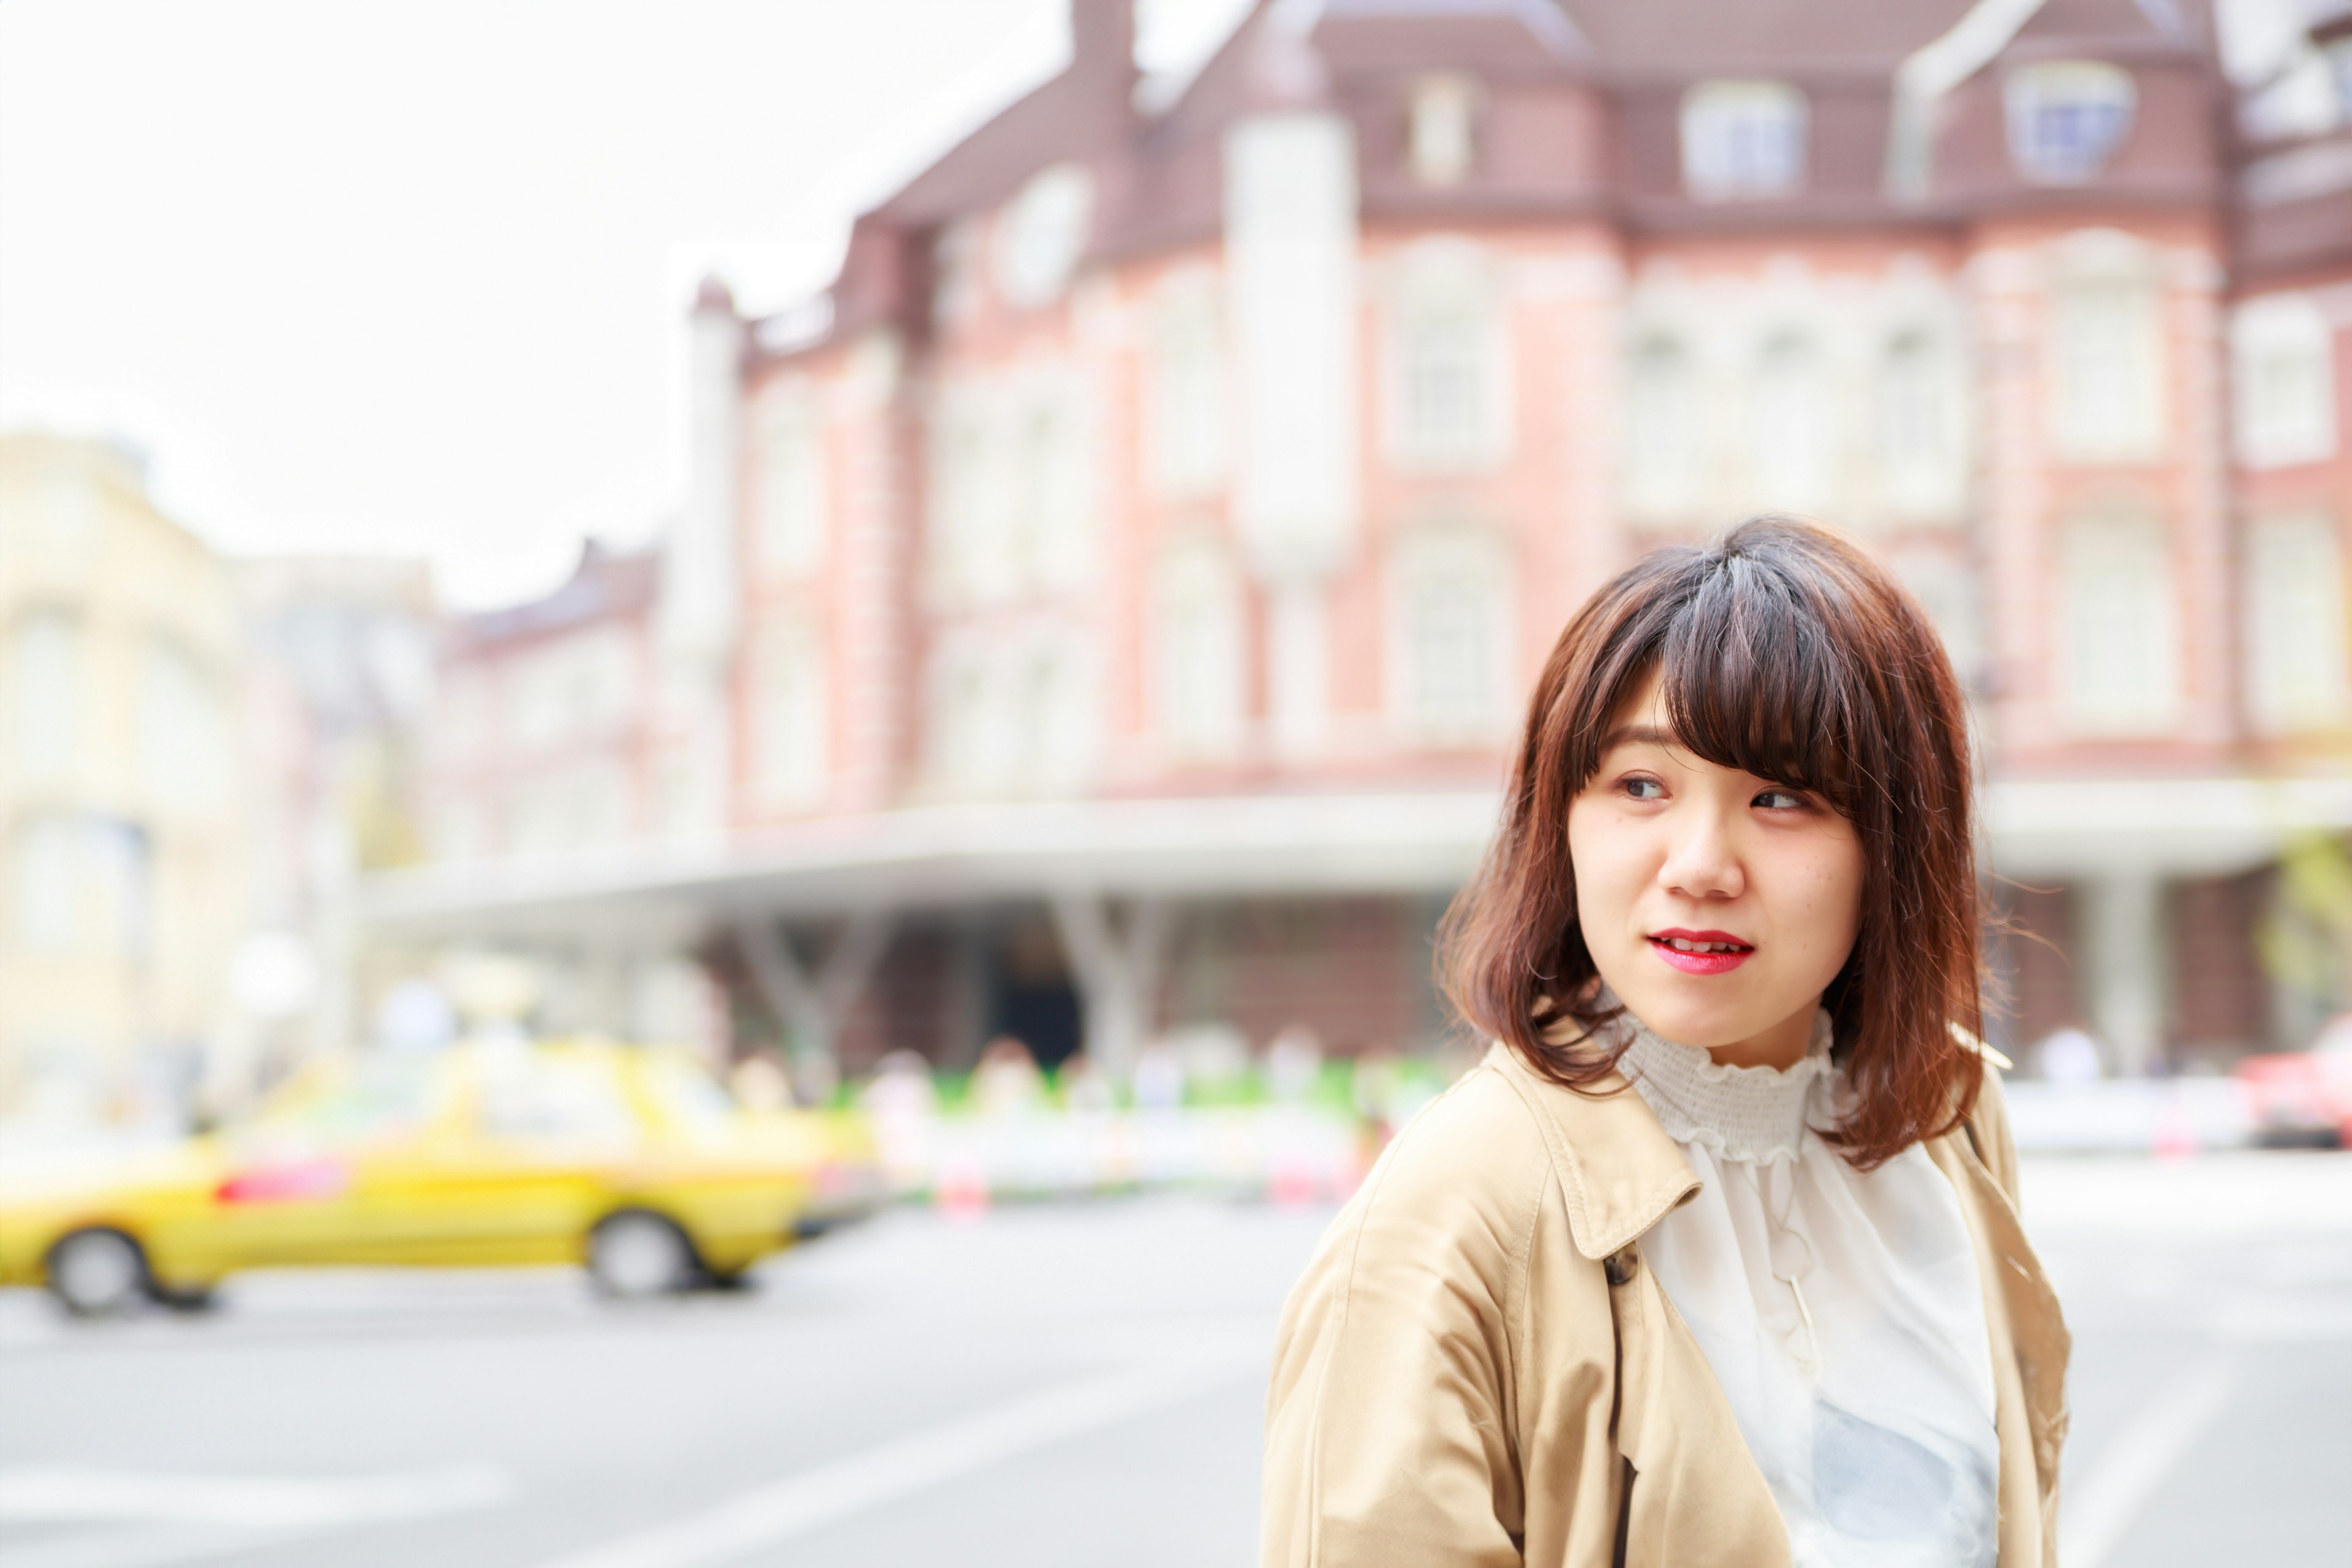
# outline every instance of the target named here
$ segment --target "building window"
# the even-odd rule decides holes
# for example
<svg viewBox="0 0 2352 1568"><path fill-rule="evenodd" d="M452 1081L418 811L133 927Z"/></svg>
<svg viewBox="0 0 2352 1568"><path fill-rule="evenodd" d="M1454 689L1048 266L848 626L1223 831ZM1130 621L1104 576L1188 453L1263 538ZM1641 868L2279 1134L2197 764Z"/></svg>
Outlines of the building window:
<svg viewBox="0 0 2352 1568"><path fill-rule="evenodd" d="M1807 338L1794 333L1778 336L1766 344L1757 367L1750 429L1754 444L1752 467L1760 503L1798 512L1818 510L1825 504L1833 444L1831 408L1819 353Z"/></svg>
<svg viewBox="0 0 2352 1568"><path fill-rule="evenodd" d="M2161 522L2138 516L2076 520L2064 527L2060 537L2057 637L2060 714L2069 728L2084 735L2159 735L2175 717L2179 697L2178 617L2168 541Z"/></svg>
<svg viewBox="0 0 2352 1568"><path fill-rule="evenodd" d="M952 396L940 417L931 478L932 570L941 596L949 603L990 603L1007 597L1018 585L1025 564L1020 526L1024 484L1015 440L1006 438L1020 409L1006 389L971 387Z"/></svg>
<svg viewBox="0 0 2352 1568"><path fill-rule="evenodd" d="M759 798L768 807L785 809L807 805L822 799L827 777L830 715L825 645L817 628L804 618L789 613L772 615L758 630L755 684L750 695L756 750L754 773Z"/></svg>
<svg viewBox="0 0 2352 1568"><path fill-rule="evenodd" d="M1228 414L1224 334L1219 294L1213 276L1198 273L1171 279L1161 290L1152 325L1147 385L1147 438L1150 470L1162 494L1181 497L1214 487L1224 477L1228 447Z"/></svg>
<svg viewBox="0 0 2352 1568"><path fill-rule="evenodd" d="M77 768L81 746L82 702L82 646L79 625L68 614L43 611L30 615L18 623L13 647L12 724L16 769L27 783L53 783L69 778Z"/></svg>
<svg viewBox="0 0 2352 1568"><path fill-rule="evenodd" d="M1626 504L1636 518L1674 519L1687 514L1697 504L1702 477L1702 450L1696 378L1691 354L1675 338L1654 335L1642 341L1632 353L1628 374L1626 450Z"/></svg>
<svg viewBox="0 0 2352 1568"><path fill-rule="evenodd" d="M162 806L201 813L216 809L226 802L232 758L221 705L202 668L174 642L157 637L148 643L141 675L137 730L140 766L148 797Z"/></svg>
<svg viewBox="0 0 2352 1568"><path fill-rule="evenodd" d="M1482 533L1446 531L1408 542L1398 552L1395 591L1396 709L1408 731L1425 744L1478 743L1494 739L1505 721L1509 702L1508 665L1513 621L1502 552L1496 542Z"/></svg>
<svg viewBox="0 0 2352 1568"><path fill-rule="evenodd" d="M1683 96L1680 121L1683 176L1686 192L1695 199L1710 202L1777 197L1794 194L1804 182L1808 115L1805 95L1789 85L1767 81L1710 81L1694 86Z"/></svg>
<svg viewBox="0 0 2352 1568"><path fill-rule="evenodd" d="M1407 164L1415 178L1427 184L1444 186L1459 184L1468 174L1474 162L1477 89L1475 80L1456 74L1424 79L1413 87L1407 108Z"/></svg>
<svg viewBox="0 0 2352 1568"><path fill-rule="evenodd" d="M1214 758L1231 755L1239 746L1245 710L1243 604L1238 576L1222 551L1204 543L1173 552L1161 565L1155 586L1154 682L1157 728L1167 751L1177 756Z"/></svg>
<svg viewBox="0 0 2352 1568"><path fill-rule="evenodd" d="M1899 333L1887 346L1882 363L1877 399L1878 453L1884 499L1892 511L1905 516L1938 515L1958 510L1962 499L1959 396L1951 358L1926 331Z"/></svg>
<svg viewBox="0 0 2352 1568"><path fill-rule="evenodd" d="M1907 551L1892 562L1900 579L1928 616L1964 689L1978 687L1985 671L1980 584L1976 574L1959 557L1946 552L1930 549Z"/></svg>
<svg viewBox="0 0 2352 1568"><path fill-rule="evenodd" d="M2300 295L2277 295L2250 301L2236 311L2231 325L2237 440L2241 460L2252 468L2266 468L2324 460L2335 455L2336 441L2334 331L2315 302Z"/></svg>
<svg viewBox="0 0 2352 1568"><path fill-rule="evenodd" d="M150 858L147 834L134 824L110 817L58 813L36 817L18 832L16 845L14 930L18 945L30 953L63 953L98 949L110 956L134 958L147 953L150 935Z"/></svg>
<svg viewBox="0 0 2352 1568"><path fill-rule="evenodd" d="M509 687L510 731L519 748L525 751L557 749L586 738L604 738L634 706L635 662L626 635L614 626L589 629L547 643L518 658Z"/></svg>
<svg viewBox="0 0 2352 1568"><path fill-rule="evenodd" d="M1449 244L1425 247L1402 260L1392 324L1392 448L1399 460L1412 467L1478 467L1500 459L1507 447L1506 341L1499 316L1494 278L1481 258Z"/></svg>
<svg viewBox="0 0 2352 1568"><path fill-rule="evenodd" d="M2352 717L2352 670L2348 672L2345 566L2335 520L2323 512L2259 520L2249 531L2246 605L2248 703L2256 728L2268 734L2286 734L2342 728Z"/></svg>
<svg viewBox="0 0 2352 1568"><path fill-rule="evenodd" d="M788 393L776 396L763 422L756 455L758 559L770 573L790 576L806 575L820 567L825 547L827 479L824 433L819 412L811 398Z"/></svg>
<svg viewBox="0 0 2352 1568"><path fill-rule="evenodd" d="M998 219L995 258L998 287L1007 302L1026 310L1048 303L1062 292L1084 251L1090 232L1093 191L1091 176L1081 164L1063 163L1037 174L1021 189Z"/></svg>
<svg viewBox="0 0 2352 1568"><path fill-rule="evenodd" d="M1093 685L1080 647L1051 638L1031 652L1024 670L1020 729L1029 785L1047 795L1069 795L1081 789L1091 775L1098 728Z"/></svg>
<svg viewBox="0 0 2352 1568"><path fill-rule="evenodd" d="M1076 396L1057 382L1038 393L1018 416L1017 487L1028 582L1034 585L1065 589L1082 585L1091 578L1096 559L1087 468L1087 446Z"/></svg>
<svg viewBox="0 0 2352 1568"><path fill-rule="evenodd" d="M956 796L1002 793L1012 783L1025 740L1003 660L983 647L962 643L946 647L934 662L930 691L931 710L929 735L933 775L943 792Z"/></svg>
<svg viewBox="0 0 2352 1568"><path fill-rule="evenodd" d="M2137 277L2116 274L2063 279L2053 291L2051 353L2052 414L2058 451L2065 458L2084 462L2144 461L2160 455L2166 424L2160 300L2153 284Z"/></svg>
<svg viewBox="0 0 2352 1568"><path fill-rule="evenodd" d="M2037 184L2063 184L2085 182L2098 174L2129 132L2136 103L2136 88L2129 71L2104 62L2053 61L2024 65L2009 73L2005 84L2007 132L2011 158L2021 175Z"/></svg>

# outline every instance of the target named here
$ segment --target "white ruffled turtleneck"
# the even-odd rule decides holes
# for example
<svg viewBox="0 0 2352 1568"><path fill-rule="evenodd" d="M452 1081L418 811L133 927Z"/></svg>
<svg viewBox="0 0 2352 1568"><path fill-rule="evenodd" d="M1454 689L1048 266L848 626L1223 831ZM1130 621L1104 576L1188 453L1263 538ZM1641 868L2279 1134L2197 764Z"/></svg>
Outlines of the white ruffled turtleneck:
<svg viewBox="0 0 2352 1568"><path fill-rule="evenodd" d="M1990 1568L1997 1560L1995 1484L1999 1456L1987 1321L1971 1239L1951 1185L1917 1144L1870 1173L1858 1173L1814 1131L1832 1124L1843 1080L1831 1058L1828 1014L1818 1014L1808 1055L1789 1069L1718 1066L1703 1049L1664 1039L1624 1015L1632 1039L1620 1065L1705 1184L1648 1233L1641 1247L1661 1286L1702 1347L1786 1521L1796 1568Z"/></svg>

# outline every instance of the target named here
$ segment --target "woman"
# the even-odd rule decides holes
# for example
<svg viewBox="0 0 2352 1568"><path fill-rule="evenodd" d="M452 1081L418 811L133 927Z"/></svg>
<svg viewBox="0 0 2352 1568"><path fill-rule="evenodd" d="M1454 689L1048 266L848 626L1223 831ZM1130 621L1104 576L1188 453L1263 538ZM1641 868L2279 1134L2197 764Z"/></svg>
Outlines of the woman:
<svg viewBox="0 0 2352 1568"><path fill-rule="evenodd" d="M1819 1565L2031 1568L2052 1562L2067 1333L2015 1214L2015 1156L1979 1030L1979 915L1965 707L1938 639L1909 595L1858 550L1820 528L1768 517L1739 525L1712 548L1661 550L1603 587L1566 628L1536 689L1496 847L1446 921L1441 964L1451 1001L1495 1043L1483 1062L1398 1137L1331 1229L1286 1308L1269 1401L1261 1556L1266 1564Z"/></svg>

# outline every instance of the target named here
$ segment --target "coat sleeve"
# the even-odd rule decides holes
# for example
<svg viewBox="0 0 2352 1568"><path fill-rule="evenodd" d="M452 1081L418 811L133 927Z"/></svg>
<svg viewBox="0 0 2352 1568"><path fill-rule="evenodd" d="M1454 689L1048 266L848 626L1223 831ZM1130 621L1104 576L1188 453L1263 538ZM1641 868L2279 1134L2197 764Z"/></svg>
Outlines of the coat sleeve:
<svg viewBox="0 0 2352 1568"><path fill-rule="evenodd" d="M1520 1563L1524 1510L1513 1391L1515 1321L1523 1316L1527 1244L1547 1170L1494 1127L1518 1109L1509 1091L1481 1072L1433 1105L1398 1138L1328 1234L1284 1310L1268 1404L1259 1558L1264 1568L1349 1568L1367 1564L1497 1565Z"/></svg>

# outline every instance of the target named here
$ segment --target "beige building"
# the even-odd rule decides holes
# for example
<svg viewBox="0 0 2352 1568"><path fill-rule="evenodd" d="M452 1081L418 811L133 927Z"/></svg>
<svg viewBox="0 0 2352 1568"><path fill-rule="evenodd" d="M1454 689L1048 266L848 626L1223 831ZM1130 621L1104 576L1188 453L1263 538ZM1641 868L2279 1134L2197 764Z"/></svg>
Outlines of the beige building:
<svg viewBox="0 0 2352 1568"><path fill-rule="evenodd" d="M246 928L250 833L236 726L241 647L235 588L227 567L150 501L139 457L104 443L16 434L0 438L0 1113L42 1108L117 1115L173 1105L204 1068L203 1045L226 1026L231 955Z"/></svg>

